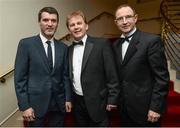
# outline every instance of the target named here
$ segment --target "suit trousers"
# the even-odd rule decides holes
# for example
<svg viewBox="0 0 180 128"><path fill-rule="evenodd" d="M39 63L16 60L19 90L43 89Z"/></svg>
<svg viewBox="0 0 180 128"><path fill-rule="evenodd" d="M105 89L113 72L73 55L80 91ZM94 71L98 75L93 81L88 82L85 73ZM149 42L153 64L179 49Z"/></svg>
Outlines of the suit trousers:
<svg viewBox="0 0 180 128"><path fill-rule="evenodd" d="M56 102L54 94L52 94L52 96L51 101L49 106L48 111L45 115L46 116L40 117L42 118L36 117L35 121L29 122L29 126L32 127L41 127L45 126L50 127L62 127L64 126L65 112L61 112L59 108L57 103Z"/></svg>
<svg viewBox="0 0 180 128"><path fill-rule="evenodd" d="M90 116L85 103L84 98L85 97L75 94L74 93L73 108L73 113L74 119L75 123L74 121L76 127L107 127L109 123L108 118L109 117L105 117L105 119L99 122L97 122L93 121L91 117Z"/></svg>

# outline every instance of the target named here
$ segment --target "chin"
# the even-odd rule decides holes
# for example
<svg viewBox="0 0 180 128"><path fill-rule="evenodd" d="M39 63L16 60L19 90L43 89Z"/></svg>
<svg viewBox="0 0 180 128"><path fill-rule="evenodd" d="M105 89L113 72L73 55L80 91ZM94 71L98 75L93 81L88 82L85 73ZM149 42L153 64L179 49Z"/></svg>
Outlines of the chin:
<svg viewBox="0 0 180 128"><path fill-rule="evenodd" d="M124 30L123 33L128 33L132 30L129 29L128 30Z"/></svg>
<svg viewBox="0 0 180 128"><path fill-rule="evenodd" d="M81 36L75 36L76 41L77 40L79 40L83 37Z"/></svg>

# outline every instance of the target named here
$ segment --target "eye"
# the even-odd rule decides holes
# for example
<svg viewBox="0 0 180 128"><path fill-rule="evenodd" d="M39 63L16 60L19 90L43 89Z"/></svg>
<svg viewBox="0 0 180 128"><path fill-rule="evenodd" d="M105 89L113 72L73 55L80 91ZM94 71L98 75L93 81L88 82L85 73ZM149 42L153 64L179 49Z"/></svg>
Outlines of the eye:
<svg viewBox="0 0 180 128"><path fill-rule="evenodd" d="M122 21L123 19L123 17L119 17L114 20L116 21Z"/></svg>
<svg viewBox="0 0 180 128"><path fill-rule="evenodd" d="M83 23L81 22L77 22L77 25L81 25Z"/></svg>
<svg viewBox="0 0 180 128"><path fill-rule="evenodd" d="M56 23L58 21L55 19L50 20L54 23Z"/></svg>
<svg viewBox="0 0 180 128"><path fill-rule="evenodd" d="M129 15L125 16L126 19L130 19L134 17L133 15Z"/></svg>
<svg viewBox="0 0 180 128"><path fill-rule="evenodd" d="M75 24L69 24L69 27L71 27L75 26Z"/></svg>
<svg viewBox="0 0 180 128"><path fill-rule="evenodd" d="M48 19L42 19L42 21L47 22L48 22Z"/></svg>

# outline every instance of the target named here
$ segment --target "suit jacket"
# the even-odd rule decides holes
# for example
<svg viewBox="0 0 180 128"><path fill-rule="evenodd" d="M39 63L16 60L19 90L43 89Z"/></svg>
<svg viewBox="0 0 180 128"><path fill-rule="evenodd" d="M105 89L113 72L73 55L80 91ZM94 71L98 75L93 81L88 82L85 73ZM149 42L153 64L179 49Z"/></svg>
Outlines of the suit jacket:
<svg viewBox="0 0 180 128"><path fill-rule="evenodd" d="M55 99L59 106L59 110L63 111L64 113L65 109L65 101L70 101L70 86L68 66L68 49L66 45L61 42L54 40L55 50L55 63L52 73L50 70L50 66L49 68L47 57L41 40L39 35L38 35L28 38L27 38L20 40L18 47L15 63L15 88L17 96L19 108L22 112L23 111L31 107L35 110L35 115L39 117L44 116L44 114L46 114L51 99L52 93L52 91L55 96Z"/></svg>
<svg viewBox="0 0 180 128"><path fill-rule="evenodd" d="M100 38L96 38L88 36L85 47L84 52L82 65L81 78L81 82L85 103L91 118L95 121L100 121L104 119L107 115L106 110L106 105L109 104L117 104L117 100L119 92L119 87L118 78L116 70L115 65L112 48L107 40ZM69 49L69 62L70 74L70 78L73 84L72 63L73 49L73 45L71 45Z"/></svg>
<svg viewBox="0 0 180 128"><path fill-rule="evenodd" d="M120 110L124 106L132 119L137 122L142 123L147 120L148 110L152 110L161 114L164 112L166 104L166 98L168 94L169 76L167 65L167 61L164 53L164 49L163 44L160 37L158 36L142 32L137 30L134 34L127 50L124 60L122 60L122 49L121 51L122 43L120 38L114 44L114 48L117 65L119 74L121 95L120 96Z"/></svg>

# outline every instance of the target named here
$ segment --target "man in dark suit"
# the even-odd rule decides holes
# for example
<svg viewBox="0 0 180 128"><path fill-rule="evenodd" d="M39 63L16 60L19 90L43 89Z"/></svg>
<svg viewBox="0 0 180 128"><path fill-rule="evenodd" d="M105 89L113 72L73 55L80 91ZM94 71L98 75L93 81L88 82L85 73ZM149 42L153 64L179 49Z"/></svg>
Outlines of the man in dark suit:
<svg viewBox="0 0 180 128"><path fill-rule="evenodd" d="M15 88L17 96L19 108L23 113L23 116L25 120L29 121L29 126L44 126L45 117L49 117L48 120L48 126L64 126L64 122L65 110L70 113L71 109L70 94L71 93L69 77L68 64L68 49L66 45L59 41L54 38L54 34L58 26L59 19L59 15L56 9L52 7L43 7L39 12L38 18L39 22L40 29L41 31L39 35L27 38L20 40L17 52L15 64Z"/></svg>
<svg viewBox="0 0 180 128"><path fill-rule="evenodd" d="M76 126L108 126L108 121L107 112L115 108L116 108L117 100L119 92L119 87L117 74L116 72L112 49L109 42L106 39L100 38L91 37L85 33L88 31L88 25L86 19L84 15L81 11L76 11L67 16L67 27L71 34L74 40L74 44L70 46L69 51L69 58L70 78L72 83L74 95L73 96L73 112Z"/></svg>
<svg viewBox="0 0 180 128"><path fill-rule="evenodd" d="M121 126L139 126L137 127L144 126L160 126L160 119L162 115L165 110L166 104L166 98L168 94L169 75L167 67L167 61L164 52L163 42L159 36L147 33L141 31L136 28L137 16L134 9L128 5L122 5L117 8L115 15L115 22L117 26L122 33L121 38L114 42L114 47L116 60L119 74L120 86L120 92L121 90L120 99L120 118Z"/></svg>

